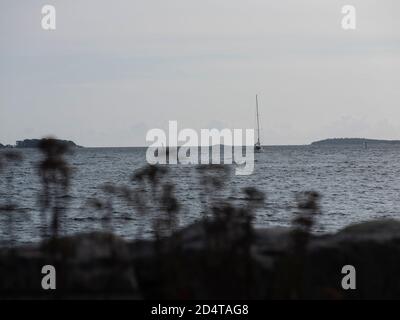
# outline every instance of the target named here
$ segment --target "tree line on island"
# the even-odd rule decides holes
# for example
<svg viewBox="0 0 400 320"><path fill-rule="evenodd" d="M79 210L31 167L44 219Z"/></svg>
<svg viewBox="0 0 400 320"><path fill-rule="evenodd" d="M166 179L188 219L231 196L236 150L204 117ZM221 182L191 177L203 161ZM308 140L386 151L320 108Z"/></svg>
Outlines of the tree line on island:
<svg viewBox="0 0 400 320"><path fill-rule="evenodd" d="M26 139L17 141L15 145L4 145L0 143L0 148L16 148L20 149L29 148L39 148L40 142L43 140L39 139ZM58 142L56 143L62 144L69 148L81 148L83 147L76 144L76 143L70 140L53 139Z"/></svg>
<svg viewBox="0 0 400 320"><path fill-rule="evenodd" d="M356 138L328 138L330 139L326 139L317 141L311 143L311 145L315 146L344 145L366 145L364 144L372 145L376 144L383 145L388 145L399 144L400 146L400 140L388 140L378 139Z"/></svg>

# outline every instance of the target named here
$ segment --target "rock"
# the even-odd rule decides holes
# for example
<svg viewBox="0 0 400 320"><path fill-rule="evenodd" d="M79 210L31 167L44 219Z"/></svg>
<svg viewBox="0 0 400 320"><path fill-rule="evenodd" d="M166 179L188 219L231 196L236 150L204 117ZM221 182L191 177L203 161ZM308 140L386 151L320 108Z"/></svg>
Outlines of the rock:
<svg viewBox="0 0 400 320"><path fill-rule="evenodd" d="M334 234L320 235L309 235L303 247L294 244L293 229L280 227L253 230L251 243L244 241L245 230L237 231L240 225L236 224L225 234L214 234L215 230L224 230L220 225L214 226L200 222L187 227L168 238L157 241L135 241L129 242L110 234L101 233L81 234L46 242L40 246L19 247L12 251L0 250L0 274L7 275L0 283L0 297L50 298L52 293L43 291L40 286L42 265L53 264L57 271L57 298L82 298L221 299L374 299L391 299L400 297L400 222L396 220L379 220L352 225ZM345 290L341 287L342 267L350 264L356 268L357 290Z"/></svg>
<svg viewBox="0 0 400 320"><path fill-rule="evenodd" d="M134 267L127 243L123 240L113 235L102 233L91 233L62 238L44 243L41 247L27 247L12 251L2 251L0 255L0 274L7 274L6 281L0 282L0 296L7 298L11 297L48 298L53 296L59 298L103 298L114 299L118 298L137 299L141 298L138 286ZM45 265L52 265L56 268L57 289L44 291L41 287L41 268Z"/></svg>
<svg viewBox="0 0 400 320"><path fill-rule="evenodd" d="M112 258L121 261L130 261L131 257L127 242L120 238L112 234L98 232L94 232L89 234L78 234L73 236L62 238L57 241L56 253L61 256L61 258L74 263L87 263L91 261L98 260L98 261ZM47 242L42 248L46 250L50 250L52 242Z"/></svg>
<svg viewBox="0 0 400 320"><path fill-rule="evenodd" d="M400 222L396 220L381 220L361 223L347 227L335 234L323 237L318 237L311 242L308 252L306 272L307 286L305 295L314 298L319 297L330 298L329 294L325 296L323 288L328 293L335 289L335 298L339 292L341 299L392 299L400 296L400 272L398 267L400 263ZM341 270L345 264L354 266L357 272L357 290L342 290L340 285L342 277Z"/></svg>
<svg viewBox="0 0 400 320"><path fill-rule="evenodd" d="M337 236L339 238L350 238L354 240L358 239L365 240L365 239L379 241L388 241L398 239L400 238L400 221L392 219L383 219L385 220L370 221L348 226L338 233Z"/></svg>

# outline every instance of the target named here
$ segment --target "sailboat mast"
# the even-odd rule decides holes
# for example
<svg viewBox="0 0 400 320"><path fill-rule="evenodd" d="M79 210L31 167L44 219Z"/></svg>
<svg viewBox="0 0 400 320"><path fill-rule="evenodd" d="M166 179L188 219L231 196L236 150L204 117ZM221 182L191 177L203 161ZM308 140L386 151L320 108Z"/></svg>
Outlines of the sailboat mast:
<svg viewBox="0 0 400 320"><path fill-rule="evenodd" d="M258 95L256 95L256 105L257 121L257 143L260 144L260 133L259 118L258 101Z"/></svg>

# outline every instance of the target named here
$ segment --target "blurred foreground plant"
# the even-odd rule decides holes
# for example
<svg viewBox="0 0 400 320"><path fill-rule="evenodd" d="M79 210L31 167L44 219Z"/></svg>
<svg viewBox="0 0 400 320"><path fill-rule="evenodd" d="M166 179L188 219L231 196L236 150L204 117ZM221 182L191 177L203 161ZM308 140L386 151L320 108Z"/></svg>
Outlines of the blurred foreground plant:
<svg viewBox="0 0 400 320"><path fill-rule="evenodd" d="M7 216L6 225L8 237L8 245L11 247L14 243L15 239L14 232L14 216L17 212L18 205L13 198L15 193L14 186L14 176L16 167L23 161L23 156L18 152L12 151L8 151L0 154L0 174L4 173L5 177L5 186L6 194L4 197L5 202L0 204L0 212L4 213Z"/></svg>
<svg viewBox="0 0 400 320"><path fill-rule="evenodd" d="M307 254L308 245L312 236L312 229L316 222L316 217L321 213L319 203L320 197L319 193L312 191L307 191L296 194L297 209L294 218L292 221L292 228L289 249L285 255L280 261L279 271L275 278L276 282L274 289L274 298L281 299L298 299L304 295L303 289L305 288L305 279L304 275L306 270Z"/></svg>
<svg viewBox="0 0 400 320"><path fill-rule="evenodd" d="M131 180L135 184L134 195L134 200L139 211L142 215L151 215L154 234L157 240L172 234L176 231L179 224L178 219L178 214L180 207L174 193L174 185L169 181L168 174L168 169L165 167L153 165L149 165L133 173Z"/></svg>
<svg viewBox="0 0 400 320"><path fill-rule="evenodd" d="M60 141L50 138L46 139L42 139L39 144L39 148L44 157L42 161L39 163L38 172L42 185L42 190L40 195L42 230L42 238L45 239L48 233L48 212L51 213L50 231L53 238L57 238L59 234L60 224L60 220L62 220L62 215L66 210L67 205L66 201L70 184L71 170L67 162L64 157L69 150L68 145Z"/></svg>

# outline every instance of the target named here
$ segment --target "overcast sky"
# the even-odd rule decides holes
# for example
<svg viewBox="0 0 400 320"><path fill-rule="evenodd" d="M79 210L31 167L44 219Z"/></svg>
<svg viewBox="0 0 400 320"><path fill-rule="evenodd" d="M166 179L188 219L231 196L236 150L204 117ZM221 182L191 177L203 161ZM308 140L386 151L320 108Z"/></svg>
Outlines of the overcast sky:
<svg viewBox="0 0 400 320"><path fill-rule="evenodd" d="M252 128L255 123L255 94L259 93L263 144L305 144L315 140L331 137L360 137L400 139L400 2L396 0L330 0L326 1L316 0L117 0L42 1L32 0L0 0L0 142L14 144L15 140L53 135L87 146L130 146L145 145L146 132L152 128L166 128L169 120L177 120L180 128ZM41 27L41 7L46 4L55 5L57 12L57 30L44 32ZM357 30L345 32L341 27L341 6L353 4L357 10Z"/></svg>

